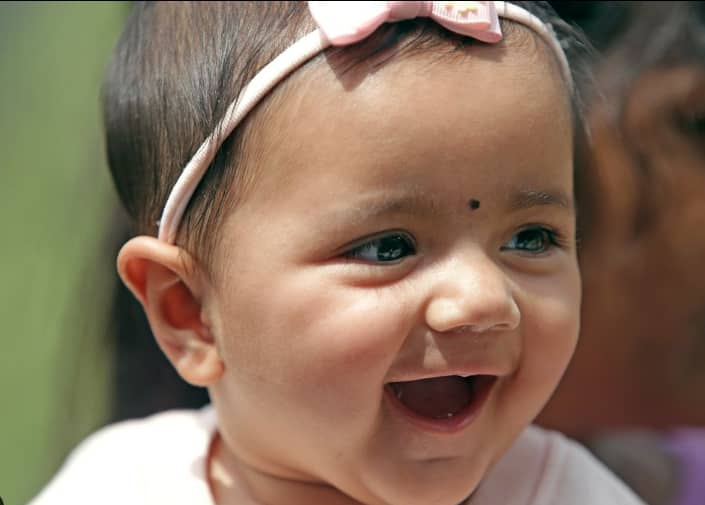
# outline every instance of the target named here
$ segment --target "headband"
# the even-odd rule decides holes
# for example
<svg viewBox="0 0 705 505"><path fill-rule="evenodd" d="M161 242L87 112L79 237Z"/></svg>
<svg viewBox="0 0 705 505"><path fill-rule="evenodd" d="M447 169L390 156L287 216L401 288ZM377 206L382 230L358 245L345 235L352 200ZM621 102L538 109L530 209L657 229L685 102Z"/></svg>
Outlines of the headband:
<svg viewBox="0 0 705 505"><path fill-rule="evenodd" d="M160 220L158 239L173 244L187 205L220 146L242 120L267 93L289 74L328 47L349 45L360 41L373 33L381 24L419 17L428 17L450 31L488 43L496 43L502 39L499 17L517 22L531 29L543 39L557 56L564 78L572 90L572 78L566 57L552 30L537 17L517 5L502 1L371 1L309 1L309 9L318 28L298 40L260 70L244 88L236 100L232 102L215 130L203 143L182 171L167 200Z"/></svg>

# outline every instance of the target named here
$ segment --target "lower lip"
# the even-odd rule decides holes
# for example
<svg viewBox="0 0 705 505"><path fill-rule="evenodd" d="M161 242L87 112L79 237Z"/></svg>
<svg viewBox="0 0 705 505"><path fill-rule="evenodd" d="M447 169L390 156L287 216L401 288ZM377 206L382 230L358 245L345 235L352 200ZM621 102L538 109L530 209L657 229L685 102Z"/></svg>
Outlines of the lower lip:
<svg viewBox="0 0 705 505"><path fill-rule="evenodd" d="M391 405L393 410L401 414L406 419L414 425L422 430L435 433L452 434L459 432L472 423L478 416L496 382L496 377L487 376L477 380L475 396L472 402L451 417L436 419L422 416L411 410L397 398L391 386L387 385L384 387L385 395Z"/></svg>

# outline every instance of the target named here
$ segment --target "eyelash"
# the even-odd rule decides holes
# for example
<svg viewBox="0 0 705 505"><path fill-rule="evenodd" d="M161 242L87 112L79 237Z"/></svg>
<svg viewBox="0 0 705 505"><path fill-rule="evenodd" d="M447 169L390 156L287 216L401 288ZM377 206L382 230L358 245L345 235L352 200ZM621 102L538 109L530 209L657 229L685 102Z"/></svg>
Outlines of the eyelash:
<svg viewBox="0 0 705 505"><path fill-rule="evenodd" d="M538 225L531 226L528 226L516 232L508 242L502 245L500 250L505 251L510 251L515 250L521 253L538 256L548 253L552 248L563 248L566 246L566 242L563 236L557 231L547 227ZM507 247L507 243L514 241L524 234L531 233L541 233L541 240L544 242L540 250L532 250L527 248L513 247Z"/></svg>
<svg viewBox="0 0 705 505"><path fill-rule="evenodd" d="M391 232L369 238L349 249L341 255L345 258L371 264L392 265L399 263L406 257L417 254L415 240L409 234L402 232ZM566 248L566 241L560 233L550 228L538 225L525 227L514 234L511 239L500 247L500 251L518 251L523 254L534 256L544 255L554 248ZM511 241L517 242L523 233L525 235L529 233L540 233L542 244L538 250L532 250L528 248L514 247L506 247ZM363 257L368 253L374 254L375 258ZM386 249L380 247L383 241L387 241ZM406 253L402 250L407 247ZM529 237L523 237L528 241Z"/></svg>
<svg viewBox="0 0 705 505"><path fill-rule="evenodd" d="M363 242L347 250L343 255L343 257L368 263L387 264L394 264L399 263L405 257L416 254L416 244L412 237L406 233L400 232L391 232L367 239ZM377 257L373 259L362 257L366 253L375 253ZM387 250L380 248L381 243L385 240L389 242ZM407 254L402 251L404 247L408 248Z"/></svg>

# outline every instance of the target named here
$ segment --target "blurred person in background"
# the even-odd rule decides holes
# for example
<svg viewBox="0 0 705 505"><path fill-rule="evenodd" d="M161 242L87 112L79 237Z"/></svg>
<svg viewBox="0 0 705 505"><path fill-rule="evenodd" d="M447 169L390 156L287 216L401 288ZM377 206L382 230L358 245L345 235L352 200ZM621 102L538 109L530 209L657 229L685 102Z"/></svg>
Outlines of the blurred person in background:
<svg viewBox="0 0 705 505"><path fill-rule="evenodd" d="M582 200L586 211L581 218L582 234L580 257L584 291L581 336L576 354L556 394L540 418L543 424L582 439L652 505L705 505L705 2L555 2L557 9L583 26L602 55L595 69L602 96L596 96L588 106L593 148L586 150Z"/></svg>

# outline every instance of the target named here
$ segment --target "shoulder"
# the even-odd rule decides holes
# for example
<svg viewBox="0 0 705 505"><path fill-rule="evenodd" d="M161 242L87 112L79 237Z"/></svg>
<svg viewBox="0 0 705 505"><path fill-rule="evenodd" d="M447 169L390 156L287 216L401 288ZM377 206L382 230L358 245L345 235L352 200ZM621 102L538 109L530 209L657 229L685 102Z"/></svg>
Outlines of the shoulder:
<svg viewBox="0 0 705 505"><path fill-rule="evenodd" d="M470 502L479 505L486 503L496 503L497 498L504 504L540 505L561 505L567 503L575 505L643 505L640 499L582 446L559 433L532 426L525 430L503 457L490 472L478 490L478 500Z"/></svg>
<svg viewBox="0 0 705 505"><path fill-rule="evenodd" d="M190 488L197 494L208 488L205 482L205 460L212 435L215 429L215 416L211 406L200 410L178 410L161 413L140 420L131 420L107 426L87 438L71 453L58 473L31 505L47 505L65 503L80 505L91 503L130 503L135 504L161 501L165 492L181 485L185 488Z"/></svg>
<svg viewBox="0 0 705 505"><path fill-rule="evenodd" d="M566 503L596 505L607 503L617 505L641 505L641 501L631 490L601 463L583 446L559 433L531 427L526 436L533 438L532 444L543 445L545 456L536 493L535 503L557 504Z"/></svg>

